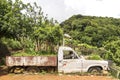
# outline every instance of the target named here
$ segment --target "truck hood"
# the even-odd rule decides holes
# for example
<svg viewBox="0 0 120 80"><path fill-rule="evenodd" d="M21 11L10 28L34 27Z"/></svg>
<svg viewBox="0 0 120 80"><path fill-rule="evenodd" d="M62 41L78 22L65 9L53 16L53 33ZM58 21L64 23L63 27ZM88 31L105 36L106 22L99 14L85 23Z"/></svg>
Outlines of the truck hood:
<svg viewBox="0 0 120 80"><path fill-rule="evenodd" d="M93 66L101 66L102 68L106 68L107 70L108 66L108 61L102 60L83 60L83 67L86 68Z"/></svg>
<svg viewBox="0 0 120 80"><path fill-rule="evenodd" d="M86 62L97 64L107 64L108 66L108 61L104 60L83 60Z"/></svg>

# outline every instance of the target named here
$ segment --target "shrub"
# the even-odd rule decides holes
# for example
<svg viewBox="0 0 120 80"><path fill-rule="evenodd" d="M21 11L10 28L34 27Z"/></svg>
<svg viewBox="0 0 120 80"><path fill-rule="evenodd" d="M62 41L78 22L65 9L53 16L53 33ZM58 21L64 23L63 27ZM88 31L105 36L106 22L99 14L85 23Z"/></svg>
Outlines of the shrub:
<svg viewBox="0 0 120 80"><path fill-rule="evenodd" d="M3 65L5 65L5 58L1 58L0 61L0 66Z"/></svg>
<svg viewBox="0 0 120 80"><path fill-rule="evenodd" d="M91 54L88 58L88 59L93 60L102 60L102 59L99 55L95 54Z"/></svg>
<svg viewBox="0 0 120 80"><path fill-rule="evenodd" d="M1 40L3 44L4 44L9 48L13 49L14 50L23 48L22 47L22 46L19 41L13 39L3 38Z"/></svg>

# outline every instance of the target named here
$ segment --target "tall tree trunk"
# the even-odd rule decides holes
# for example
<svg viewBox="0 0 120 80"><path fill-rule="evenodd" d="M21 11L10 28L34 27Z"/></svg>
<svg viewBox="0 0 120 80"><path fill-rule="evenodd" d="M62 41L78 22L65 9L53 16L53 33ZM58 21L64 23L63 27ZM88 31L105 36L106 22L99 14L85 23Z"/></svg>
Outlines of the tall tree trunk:
<svg viewBox="0 0 120 80"><path fill-rule="evenodd" d="M39 41L40 40L36 39L35 50L36 51L40 50L39 49Z"/></svg>

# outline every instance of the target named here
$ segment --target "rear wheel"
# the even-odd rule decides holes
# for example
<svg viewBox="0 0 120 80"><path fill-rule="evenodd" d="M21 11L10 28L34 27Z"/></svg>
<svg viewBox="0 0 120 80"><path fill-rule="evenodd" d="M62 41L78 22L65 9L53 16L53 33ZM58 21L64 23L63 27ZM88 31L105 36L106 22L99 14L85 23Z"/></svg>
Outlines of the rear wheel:
<svg viewBox="0 0 120 80"><path fill-rule="evenodd" d="M99 67L91 67L88 71L89 73L94 74L100 74L102 71L103 70Z"/></svg>
<svg viewBox="0 0 120 80"><path fill-rule="evenodd" d="M25 70L21 67L15 67L14 72L15 73L23 73L24 71Z"/></svg>
<svg viewBox="0 0 120 80"><path fill-rule="evenodd" d="M38 73L40 71L38 67L29 67L25 70L29 73L32 74Z"/></svg>
<svg viewBox="0 0 120 80"><path fill-rule="evenodd" d="M8 70L8 73L14 73L14 67L10 67Z"/></svg>
<svg viewBox="0 0 120 80"><path fill-rule="evenodd" d="M24 72L24 68L22 67L15 66L8 69L10 70L7 72L12 73L17 73L15 74L23 73Z"/></svg>
<svg viewBox="0 0 120 80"><path fill-rule="evenodd" d="M47 72L51 73L55 72L55 67L47 67L46 70Z"/></svg>

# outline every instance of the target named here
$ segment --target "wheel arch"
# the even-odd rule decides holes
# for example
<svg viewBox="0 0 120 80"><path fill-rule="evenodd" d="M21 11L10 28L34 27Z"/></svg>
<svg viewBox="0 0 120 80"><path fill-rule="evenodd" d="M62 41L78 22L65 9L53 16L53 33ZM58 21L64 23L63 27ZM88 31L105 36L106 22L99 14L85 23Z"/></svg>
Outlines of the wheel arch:
<svg viewBox="0 0 120 80"><path fill-rule="evenodd" d="M101 68L99 69L103 70L103 67L101 66L95 65L97 66L90 66L87 70L88 73L90 69L93 68Z"/></svg>

